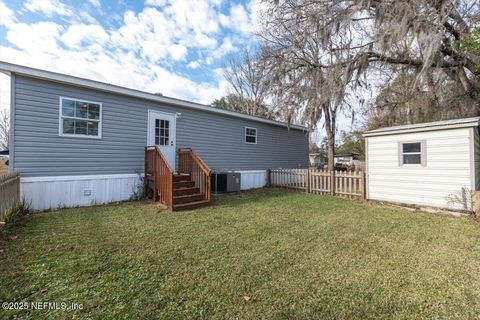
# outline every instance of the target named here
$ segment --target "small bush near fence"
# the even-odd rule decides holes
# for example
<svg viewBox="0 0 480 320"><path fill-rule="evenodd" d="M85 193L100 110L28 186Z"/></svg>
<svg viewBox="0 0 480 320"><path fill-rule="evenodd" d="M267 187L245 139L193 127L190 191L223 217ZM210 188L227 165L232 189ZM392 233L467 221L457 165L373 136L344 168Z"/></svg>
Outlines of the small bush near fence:
<svg viewBox="0 0 480 320"><path fill-rule="evenodd" d="M10 226L14 224L24 215L29 212L30 208L29 204L27 203L26 203L25 199L22 199L21 201L14 206L8 209L4 212L4 223L6 226Z"/></svg>
<svg viewBox="0 0 480 320"><path fill-rule="evenodd" d="M6 217L12 216L15 209L21 204L20 197L20 176L18 172L0 176L0 222L6 222Z"/></svg>
<svg viewBox="0 0 480 320"><path fill-rule="evenodd" d="M362 171L351 172L347 171L336 171L332 172L327 170L301 169L270 169L268 175L268 185L276 187L281 187L300 190L314 194L323 194L336 195L351 198L358 198L365 199L365 173ZM332 189L332 181L333 183L333 192Z"/></svg>

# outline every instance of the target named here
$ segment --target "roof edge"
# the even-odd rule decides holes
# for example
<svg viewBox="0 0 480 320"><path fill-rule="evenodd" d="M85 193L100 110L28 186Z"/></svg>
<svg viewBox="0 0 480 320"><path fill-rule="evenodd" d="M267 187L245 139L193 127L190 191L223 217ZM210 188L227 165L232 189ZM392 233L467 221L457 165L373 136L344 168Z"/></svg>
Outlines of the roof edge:
<svg viewBox="0 0 480 320"><path fill-rule="evenodd" d="M0 61L0 72L7 74L12 73L34 78L69 84L71 85L113 93L163 103L180 107L187 108L229 116L272 125L287 127L293 129L305 131L309 131L307 127L294 124L289 125L283 122L261 118L240 113L216 108L202 104L165 96L160 96L147 92L111 84L64 74L24 66L10 63L4 61Z"/></svg>
<svg viewBox="0 0 480 320"><path fill-rule="evenodd" d="M480 117L474 117L472 118L465 118L450 120L433 122L421 123L412 125L396 126L377 129L365 132L363 134L364 137L380 136L397 134L406 133L410 133L430 131L453 129L462 128L475 127L480 126Z"/></svg>

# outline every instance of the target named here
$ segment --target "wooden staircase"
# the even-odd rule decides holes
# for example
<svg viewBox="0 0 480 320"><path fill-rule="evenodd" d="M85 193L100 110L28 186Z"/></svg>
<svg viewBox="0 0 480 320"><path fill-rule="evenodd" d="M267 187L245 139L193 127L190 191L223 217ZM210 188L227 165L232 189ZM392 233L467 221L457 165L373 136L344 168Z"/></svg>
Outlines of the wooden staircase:
<svg viewBox="0 0 480 320"><path fill-rule="evenodd" d="M172 211L191 209L207 206L211 203L210 178L210 169L198 155L190 148L178 150L178 172L174 174L168 163L163 156L158 146L145 147L145 190L152 191L154 200L166 205L168 209L174 210Z"/></svg>
<svg viewBox="0 0 480 320"><path fill-rule="evenodd" d="M190 174L175 174L173 177L173 211L180 210L191 209L210 205L210 199L206 199L204 194L199 190L201 189L195 186L195 182L191 180Z"/></svg>

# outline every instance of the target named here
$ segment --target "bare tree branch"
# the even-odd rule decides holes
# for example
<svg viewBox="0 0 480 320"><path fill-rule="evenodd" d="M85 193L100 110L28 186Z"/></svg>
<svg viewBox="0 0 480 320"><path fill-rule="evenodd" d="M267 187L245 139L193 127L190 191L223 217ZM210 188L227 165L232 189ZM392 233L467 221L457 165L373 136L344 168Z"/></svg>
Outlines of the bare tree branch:
<svg viewBox="0 0 480 320"><path fill-rule="evenodd" d="M9 111L4 109L0 110L0 149L4 149L5 150L9 148L9 142L10 122Z"/></svg>

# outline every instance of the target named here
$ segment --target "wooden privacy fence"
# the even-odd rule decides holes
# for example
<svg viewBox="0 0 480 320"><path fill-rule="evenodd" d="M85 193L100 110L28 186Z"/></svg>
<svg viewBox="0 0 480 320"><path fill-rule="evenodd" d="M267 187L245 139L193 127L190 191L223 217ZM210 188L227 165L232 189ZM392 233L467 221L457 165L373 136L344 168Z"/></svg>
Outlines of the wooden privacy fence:
<svg viewBox="0 0 480 320"><path fill-rule="evenodd" d="M20 176L18 172L9 174L0 176L0 221L4 221L4 215L7 210L17 205L20 201Z"/></svg>
<svg viewBox="0 0 480 320"><path fill-rule="evenodd" d="M303 191L314 194L325 194L341 196L351 198L358 198L365 199L365 173L362 171L353 172L320 170L306 169L272 169L268 171L268 186L289 188ZM332 180L333 182L333 191L332 188Z"/></svg>

